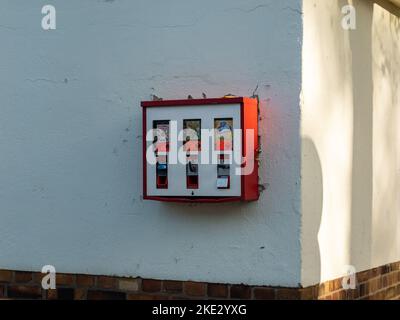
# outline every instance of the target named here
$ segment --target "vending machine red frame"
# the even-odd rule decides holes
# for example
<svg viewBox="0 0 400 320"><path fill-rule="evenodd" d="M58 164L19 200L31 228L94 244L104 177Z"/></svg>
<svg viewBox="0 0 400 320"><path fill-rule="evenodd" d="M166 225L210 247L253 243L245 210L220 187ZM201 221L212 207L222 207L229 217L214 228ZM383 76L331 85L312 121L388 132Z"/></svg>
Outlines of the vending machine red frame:
<svg viewBox="0 0 400 320"><path fill-rule="evenodd" d="M256 201L259 197L259 181L258 172L259 167L257 154L259 150L258 131L258 100L255 98L241 97L231 97L227 98L190 99L176 100L144 101L141 102L142 111L143 142L143 199L170 202L206 202L210 203L217 202L248 201ZM158 107L178 107L203 106L215 105L216 109L220 105L226 105L229 104L240 104L241 122L241 129L243 130L242 141L242 155L245 159L249 159L254 162L254 169L250 175L241 175L241 195L234 197L192 197L184 196L180 197L174 196L151 196L147 195L147 172L146 149L147 120L146 115L147 108ZM250 150L252 154L248 155L247 150L246 142L248 138L246 129L252 129L254 133L253 138L254 138L253 145L255 147ZM246 166L243 163L242 167Z"/></svg>

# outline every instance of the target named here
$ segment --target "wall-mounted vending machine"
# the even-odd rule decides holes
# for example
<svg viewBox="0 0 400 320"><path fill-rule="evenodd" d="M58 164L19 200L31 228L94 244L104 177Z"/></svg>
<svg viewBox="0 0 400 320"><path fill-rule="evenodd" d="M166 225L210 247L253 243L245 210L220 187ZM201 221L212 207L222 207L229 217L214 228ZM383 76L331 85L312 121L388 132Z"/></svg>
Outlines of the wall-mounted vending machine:
<svg viewBox="0 0 400 320"><path fill-rule="evenodd" d="M143 114L143 199L174 202L217 202L240 201L254 201L259 198L258 175L258 164L257 155L259 146L258 139L258 102L256 98L232 97L228 98L145 101L141 103Z"/></svg>

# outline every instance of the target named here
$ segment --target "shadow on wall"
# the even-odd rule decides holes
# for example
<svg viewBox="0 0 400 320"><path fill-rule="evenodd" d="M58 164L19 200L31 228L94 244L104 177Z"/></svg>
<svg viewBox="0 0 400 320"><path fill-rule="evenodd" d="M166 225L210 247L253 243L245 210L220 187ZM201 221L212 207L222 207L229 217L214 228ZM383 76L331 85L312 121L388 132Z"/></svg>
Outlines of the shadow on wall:
<svg viewBox="0 0 400 320"><path fill-rule="evenodd" d="M355 2L357 11L357 29L349 32L351 54L352 68L353 108L353 125L352 168L350 239L349 245L350 259L349 263L360 268L369 268L371 261L371 237L373 186L373 80L372 62L373 60L372 53L372 35L374 2L369 0L362 3Z"/></svg>
<svg viewBox="0 0 400 320"><path fill-rule="evenodd" d="M303 216L303 224L308 226L307 229L307 237L303 237L303 254L314 257L312 259L304 259L302 266L302 270L314 270L314 277L320 279L321 271L321 258L318 240L318 235L320 228L321 220L323 209L323 176L321 162L315 145L311 139L305 136L302 140L302 159L303 163L302 174L302 189L306 191L303 194L303 208L307 208L307 214Z"/></svg>
<svg viewBox="0 0 400 320"><path fill-rule="evenodd" d="M396 98L399 86L398 77L394 76L398 73L400 52L398 46L399 33L400 29L399 18L400 10L387 2L379 0L375 1L371 0L363 1L355 1L357 12L357 29L349 33L352 62L353 114L352 177L350 236L350 264L355 266L360 271L398 260L398 254L394 255L398 230L396 230L397 203L396 186L398 135L396 129L398 125L397 110L400 102Z"/></svg>
<svg viewBox="0 0 400 320"><path fill-rule="evenodd" d="M399 106L398 90L400 86L398 74L399 64L399 35L395 33L400 31L399 10L385 1L361 0L334 0L322 3L310 0L305 2L305 47L309 51L303 51L303 64L305 75L303 80L304 98L302 129L302 175L303 249L302 282L309 285L333 279L344 274L346 264L355 265L357 272L395 261L387 261L396 258L396 242L399 237L396 229L398 204L396 177L398 169L396 151L399 147L397 126L400 113L396 111ZM348 4L355 5L357 16L357 29L344 31L339 25L343 16L340 10ZM310 53L310 48L316 49Z"/></svg>
<svg viewBox="0 0 400 320"><path fill-rule="evenodd" d="M374 114L374 186L379 192L379 197L374 193L372 232L373 237L372 250L374 252L373 263L377 265L390 257L391 260L399 260L400 245L399 222L396 218L400 209L400 204L398 194L399 182L399 164L398 160L399 136L400 94L400 9L392 8L379 2L381 7L377 6L374 14L373 43L374 67L374 101L375 105ZM395 39L389 43L388 39Z"/></svg>

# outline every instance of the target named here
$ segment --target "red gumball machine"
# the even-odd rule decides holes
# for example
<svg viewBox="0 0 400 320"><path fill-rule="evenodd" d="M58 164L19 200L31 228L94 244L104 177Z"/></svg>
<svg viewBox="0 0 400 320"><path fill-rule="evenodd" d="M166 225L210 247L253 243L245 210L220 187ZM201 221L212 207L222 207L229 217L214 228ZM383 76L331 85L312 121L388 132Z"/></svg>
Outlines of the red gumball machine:
<svg viewBox="0 0 400 320"><path fill-rule="evenodd" d="M211 202L254 201L259 199L257 153L259 149L258 142L258 102L256 98L236 97L227 98L174 100L148 101L142 101L143 120L143 199L150 200L177 202Z"/></svg>

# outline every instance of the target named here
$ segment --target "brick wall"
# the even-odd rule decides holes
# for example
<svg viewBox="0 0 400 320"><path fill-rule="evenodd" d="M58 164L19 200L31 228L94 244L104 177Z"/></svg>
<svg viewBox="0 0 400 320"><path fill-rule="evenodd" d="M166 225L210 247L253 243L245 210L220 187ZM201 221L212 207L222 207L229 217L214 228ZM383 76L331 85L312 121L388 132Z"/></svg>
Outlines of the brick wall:
<svg viewBox="0 0 400 320"><path fill-rule="evenodd" d="M41 285L43 274L35 272L0 270L0 298L7 299L74 299L78 300L87 299L117 299L140 300L187 299L255 299L269 300L284 299L304 300L323 299L327 300L354 299L400 299L400 262L361 272L356 275L358 287L354 290L343 290L341 278L306 288L286 288L264 287L193 282L172 281L135 278L128 278L104 276L65 274L56 274L57 290L42 290Z"/></svg>
<svg viewBox="0 0 400 320"><path fill-rule="evenodd" d="M346 299L350 300L359 299L379 300L390 299L400 300L400 262L397 262L361 272L356 274L357 284L357 288L354 290L344 290L341 285L342 279L338 279L324 283L314 288L318 293L318 298L328 300L337 300Z"/></svg>

